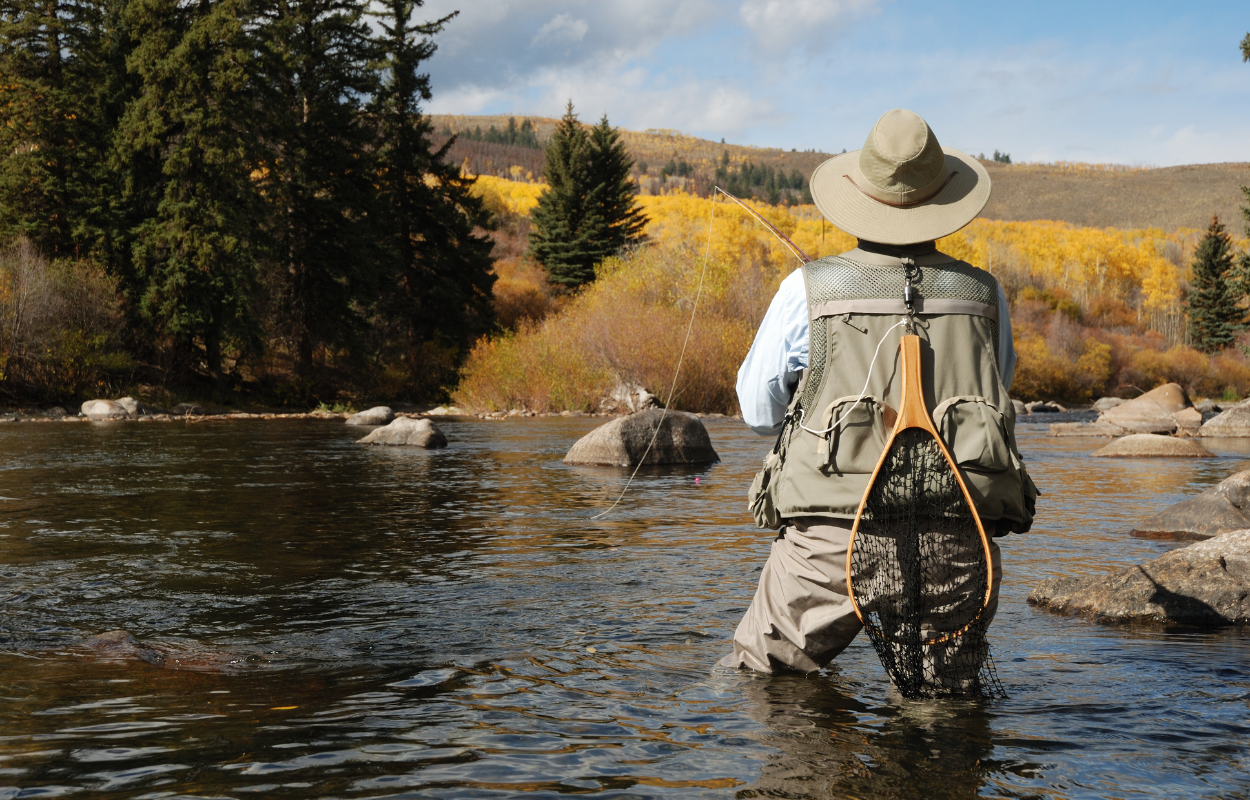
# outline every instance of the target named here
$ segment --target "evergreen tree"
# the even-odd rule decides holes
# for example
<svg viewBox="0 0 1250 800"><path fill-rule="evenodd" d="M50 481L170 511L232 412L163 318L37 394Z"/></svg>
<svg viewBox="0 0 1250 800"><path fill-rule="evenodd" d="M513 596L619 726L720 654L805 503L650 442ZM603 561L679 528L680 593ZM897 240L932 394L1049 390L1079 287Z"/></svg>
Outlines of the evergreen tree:
<svg viewBox="0 0 1250 800"><path fill-rule="evenodd" d="M623 248L640 242L646 221L635 201L637 187L629 178L634 163L627 153L617 131L611 127L605 114L598 125L588 131L578 122L571 100L547 147L544 175L549 187L540 197L538 205L531 216L534 228L531 234L530 253L545 269L551 283L571 289L593 280L595 266Z"/></svg>
<svg viewBox="0 0 1250 800"><path fill-rule="evenodd" d="M597 205L595 215L601 222L603 229L598 238L602 259L620 252L624 248L638 244L644 239L643 230L647 221L636 201L638 186L631 178L634 162L627 152L618 131L611 126L605 113L597 125L591 129L589 139L589 180ZM688 177L692 171L688 163L683 159L677 170L682 177Z"/></svg>
<svg viewBox="0 0 1250 800"><path fill-rule="evenodd" d="M110 121L103 117L96 102L100 87L110 80L102 58L109 36L106 25L120 3L91 0L0 0L0 108L4 108L4 124L0 124L0 240L24 234L50 257L85 256L100 240L103 171L111 135Z"/></svg>
<svg viewBox="0 0 1250 800"><path fill-rule="evenodd" d="M1236 307L1239 299L1230 283L1230 272L1233 265L1233 252L1231 240L1216 215L1212 220L1204 237L1197 247L1192 267L1193 279L1187 300L1190 319L1190 332L1196 346L1205 352L1213 352L1230 346L1241 329L1242 310Z"/></svg>
<svg viewBox="0 0 1250 800"><path fill-rule="evenodd" d="M379 18L386 76L373 104L381 137L377 160L380 230L393 271L394 303L387 304L403 322L410 386L428 394L450 375L430 374L430 348L449 347L459 360L478 337L486 332L492 323L492 240L475 233L475 228L487 226L488 218L480 199L470 193L472 179L461 176L459 169L444 158L452 142L432 152L430 120L421 113L420 104L431 97L428 75L419 72L421 64L436 51L432 38L455 14L427 24L412 24L411 19L422 0L384 0ZM510 134L517 126L510 120Z"/></svg>
<svg viewBox="0 0 1250 800"><path fill-rule="evenodd" d="M127 176L126 214L140 220L126 234L130 257L117 266L125 292L139 314L157 331L169 335L183 351L202 359L208 372L220 384L223 379L223 348L230 344L246 349L257 341L249 310L255 269L254 235L261 222L259 201L250 176L255 167L258 106L250 73L254 50L246 29L250 11L245 0L204 0L190 5L174 0L130 0L124 15L138 42L129 62L139 81L138 95L125 111L118 132L118 164Z"/></svg>
<svg viewBox="0 0 1250 800"><path fill-rule="evenodd" d="M358 349L364 329L364 308L380 292L379 251L373 227L376 194L371 153L377 131L363 113L364 99L377 93L376 49L365 16L365 4L352 0L257 0L262 10L261 38L265 90L263 127L269 167L261 184L267 200L266 229L270 243L263 278L276 318L273 336L288 343L298 374L311 380L316 355Z"/></svg>
<svg viewBox="0 0 1250 800"><path fill-rule="evenodd" d="M557 125L547 147L544 174L548 187L540 196L531 218L534 227L530 239L529 253L545 268L550 283L569 289L576 288L594 279L594 266L602 259L598 238L604 227L603 220L596 215L600 200L591 192L590 143L585 129L578 120L570 100L566 112Z"/></svg>

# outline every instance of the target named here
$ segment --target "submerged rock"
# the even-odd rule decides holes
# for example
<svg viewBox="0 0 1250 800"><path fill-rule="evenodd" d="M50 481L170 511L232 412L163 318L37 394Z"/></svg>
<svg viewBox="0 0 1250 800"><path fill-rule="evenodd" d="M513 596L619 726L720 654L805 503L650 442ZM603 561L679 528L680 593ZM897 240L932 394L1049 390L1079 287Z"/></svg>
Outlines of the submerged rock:
<svg viewBox="0 0 1250 800"><path fill-rule="evenodd" d="M248 666L248 659L239 655L209 651L198 648L189 650L185 646L145 645L125 630L113 630L92 637L86 641L85 646L106 658L139 660L163 669L205 672L234 672Z"/></svg>
<svg viewBox="0 0 1250 800"><path fill-rule="evenodd" d="M1087 423L1080 422L1062 423L1054 423L1049 426L1049 435L1058 437L1067 436L1084 436L1117 437L1126 435L1130 432L1116 425L1099 421Z"/></svg>
<svg viewBox="0 0 1250 800"><path fill-rule="evenodd" d="M80 409L82 414L90 420L104 420L125 419L131 416L127 409L119 403L111 400L101 399L84 401Z"/></svg>
<svg viewBox="0 0 1250 800"><path fill-rule="evenodd" d="M1112 442L1092 454L1093 457L1214 457L1213 453L1194 440L1153 434L1139 433L1123 437Z"/></svg>
<svg viewBox="0 0 1250 800"><path fill-rule="evenodd" d="M1250 401L1243 401L1223 411L1203 424L1200 430L1200 435L1204 437L1250 437Z"/></svg>
<svg viewBox="0 0 1250 800"><path fill-rule="evenodd" d="M1143 521L1136 526L1131 535L1141 538L1176 539L1206 539L1236 530L1250 529L1250 470L1237 473L1198 495L1184 500Z"/></svg>
<svg viewBox="0 0 1250 800"><path fill-rule="evenodd" d="M669 464L707 464L719 461L703 423L695 414L683 412L652 409L616 419L591 431L575 443L564 459L565 464L626 466ZM655 442L648 454L647 448L654 435Z"/></svg>
<svg viewBox="0 0 1250 800"><path fill-rule="evenodd" d="M1175 414L1191 408L1192 404L1181 386L1168 382L1136 398L1124 402L1102 413L1097 421L1113 424L1133 432L1163 434L1176 432L1181 426Z"/></svg>
<svg viewBox="0 0 1250 800"><path fill-rule="evenodd" d="M1107 622L1150 622L1195 625L1207 627L1250 623L1250 530L1238 530L1174 550L1148 563L1116 571L1104 576L1050 579L1041 583L1028 598L1030 603L1058 612L1079 615Z"/></svg>
<svg viewBox="0 0 1250 800"><path fill-rule="evenodd" d="M359 443L366 444L419 447L427 449L445 448L448 442L444 434L428 419L413 419L405 417L395 418L390 424L377 428L359 441Z"/></svg>
<svg viewBox="0 0 1250 800"><path fill-rule="evenodd" d="M386 425L394 421L395 415L391 408L386 406L379 406L354 414L346 419L345 424L350 425Z"/></svg>

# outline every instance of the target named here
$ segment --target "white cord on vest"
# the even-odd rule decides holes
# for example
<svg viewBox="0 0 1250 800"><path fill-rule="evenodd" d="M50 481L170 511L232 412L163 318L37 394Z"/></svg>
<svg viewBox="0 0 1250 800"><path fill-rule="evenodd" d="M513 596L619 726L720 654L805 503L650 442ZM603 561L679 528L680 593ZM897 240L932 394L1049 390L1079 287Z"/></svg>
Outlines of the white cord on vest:
<svg viewBox="0 0 1250 800"><path fill-rule="evenodd" d="M850 414L859 404L866 397L874 366L879 354L880 348L886 339L893 330L909 323L905 316L900 322L890 327L885 333L879 342L869 367L868 374L864 387L856 401L841 419L823 431L814 430L802 424L806 409L800 409L799 427L808 432L823 437L838 429L839 425L850 419ZM825 365L827 370L829 365Z"/></svg>

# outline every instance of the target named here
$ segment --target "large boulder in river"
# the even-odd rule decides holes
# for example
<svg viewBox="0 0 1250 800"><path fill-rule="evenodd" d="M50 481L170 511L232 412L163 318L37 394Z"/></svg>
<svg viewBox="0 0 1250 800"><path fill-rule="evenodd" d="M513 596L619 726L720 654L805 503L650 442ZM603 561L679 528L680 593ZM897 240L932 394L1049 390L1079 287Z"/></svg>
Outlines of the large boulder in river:
<svg viewBox="0 0 1250 800"><path fill-rule="evenodd" d="M1103 412L1097 421L1113 424L1132 432L1164 434L1173 433L1185 428L1193 428L1188 432L1195 433L1201 423L1201 415L1197 414L1196 425L1190 415L1182 415L1182 419L1178 421L1177 414L1193 407L1182 386L1168 382L1138 397L1120 404Z"/></svg>
<svg viewBox="0 0 1250 800"><path fill-rule="evenodd" d="M1057 612L1079 615L1107 622L1150 622L1195 625L1208 627L1250 623L1250 530L1238 530L1174 550L1148 563L1118 570L1103 576L1058 578L1043 581L1029 596L1029 602Z"/></svg>
<svg viewBox="0 0 1250 800"><path fill-rule="evenodd" d="M359 443L366 444L421 447L427 449L443 448L447 446L447 438L429 419L413 419L401 416L389 424L376 429L360 440Z"/></svg>
<svg viewBox="0 0 1250 800"><path fill-rule="evenodd" d="M1200 435L1204 437L1250 437L1250 400L1246 400L1226 409L1203 424L1200 430Z"/></svg>
<svg viewBox="0 0 1250 800"><path fill-rule="evenodd" d="M1250 470L1237 473L1204 492L1174 505L1137 524L1131 535L1141 538L1192 540L1206 539L1236 530L1250 529Z"/></svg>
<svg viewBox="0 0 1250 800"><path fill-rule="evenodd" d="M1126 400L1116 397L1102 397L1092 404L1093 409L1100 412L1104 412L1123 404Z"/></svg>
<svg viewBox="0 0 1250 800"><path fill-rule="evenodd" d="M351 425L387 425L395 420L395 415L390 407L382 406L378 406L357 413L347 418L344 424Z"/></svg>
<svg viewBox="0 0 1250 800"><path fill-rule="evenodd" d="M599 465L630 467L642 464L652 465L667 464L706 464L719 461L703 423L695 414L659 409L652 409L616 419L591 431L576 442L563 460L565 464ZM655 442L648 453L647 449L654 436Z"/></svg>
<svg viewBox="0 0 1250 800"><path fill-rule="evenodd" d="M80 408L82 415L92 420L104 420L125 419L132 416L124 406L115 401L103 399L85 401Z"/></svg>
<svg viewBox="0 0 1250 800"><path fill-rule="evenodd" d="M1214 457L1213 453L1194 440L1154 434L1134 434L1115 440L1092 454L1092 457L1124 457L1128 458L1147 457L1165 458L1170 457Z"/></svg>

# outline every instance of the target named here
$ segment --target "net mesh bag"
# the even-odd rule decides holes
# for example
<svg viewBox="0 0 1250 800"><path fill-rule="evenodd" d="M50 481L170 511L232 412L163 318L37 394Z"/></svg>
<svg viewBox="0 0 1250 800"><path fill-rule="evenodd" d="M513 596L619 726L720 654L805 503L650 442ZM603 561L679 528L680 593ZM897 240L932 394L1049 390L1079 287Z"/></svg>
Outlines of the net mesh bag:
<svg viewBox="0 0 1250 800"><path fill-rule="evenodd" d="M920 428L908 428L897 433L865 499L850 556L850 570L856 603L877 654L895 686L906 698L1005 696L996 674L987 639L988 615L985 608L988 580L987 557L976 520L950 465L931 434Z"/></svg>

